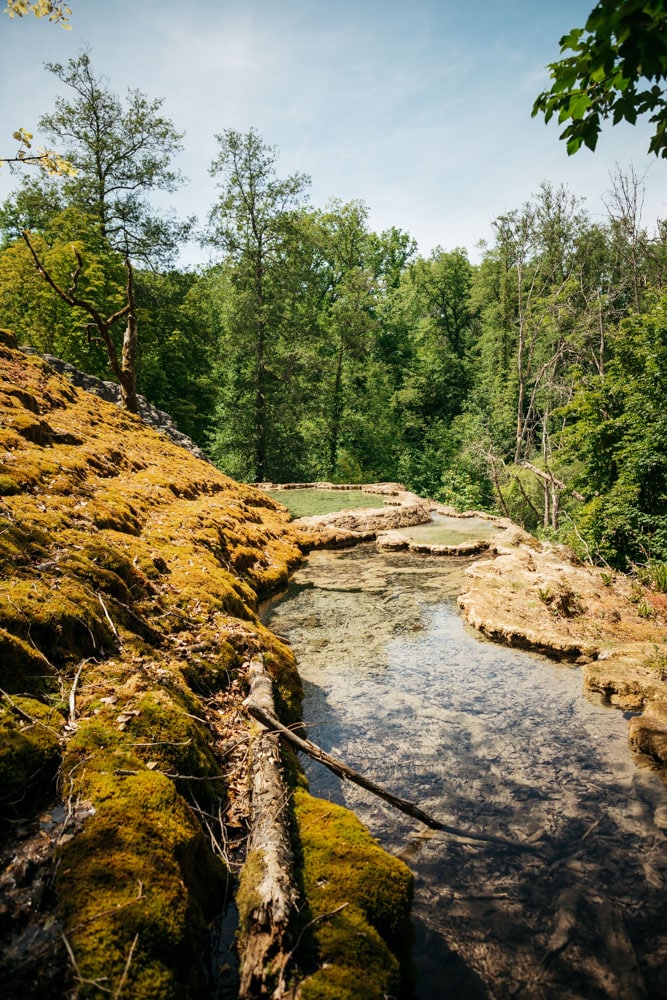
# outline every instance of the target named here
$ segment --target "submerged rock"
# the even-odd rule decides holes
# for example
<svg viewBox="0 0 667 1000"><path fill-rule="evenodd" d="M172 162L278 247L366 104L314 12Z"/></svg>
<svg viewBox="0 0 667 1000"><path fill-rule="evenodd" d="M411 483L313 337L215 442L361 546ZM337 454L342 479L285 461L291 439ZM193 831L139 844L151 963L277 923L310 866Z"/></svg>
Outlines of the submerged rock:
<svg viewBox="0 0 667 1000"><path fill-rule="evenodd" d="M557 659L572 661L584 665L584 687L601 695L612 705L638 713L657 701L667 701L667 670L660 669L662 645L667 637L666 624L660 613L649 609L650 592L620 573L614 576L578 562L563 548L543 544L515 528L493 542L487 557L473 563L466 572L467 582L458 602L467 621L491 639L532 649ZM649 727L653 736L642 741L641 749L663 765L667 763L667 726L664 741L656 737L662 723L654 716ZM633 746L640 748L639 737L632 736ZM634 722L633 733L639 733L640 723Z"/></svg>

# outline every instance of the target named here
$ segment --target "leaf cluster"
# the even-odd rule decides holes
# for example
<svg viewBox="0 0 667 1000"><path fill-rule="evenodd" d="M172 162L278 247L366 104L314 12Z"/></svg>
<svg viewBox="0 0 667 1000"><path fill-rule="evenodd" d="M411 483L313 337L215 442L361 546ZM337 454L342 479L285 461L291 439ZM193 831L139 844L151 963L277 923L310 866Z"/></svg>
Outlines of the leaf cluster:
<svg viewBox="0 0 667 1000"><path fill-rule="evenodd" d="M573 154L583 146L595 151L603 120L610 118L614 126L623 120L634 125L640 115L651 112L650 121L655 127L648 151L667 158L667 98L665 94L665 80L667 76L667 11L662 0L599 0L583 28L575 28L560 40L562 59L549 65L552 87L539 94L534 103L532 114L543 113L546 123L555 115L560 124L567 123L559 138L566 140L568 154Z"/></svg>
<svg viewBox="0 0 667 1000"><path fill-rule="evenodd" d="M51 0L34 0L30 2L26 0L5 0L5 12L12 19L16 17L20 18L31 12L38 18L47 17L49 21L59 24L67 30L71 30L69 19L72 13L71 8L64 3Z"/></svg>

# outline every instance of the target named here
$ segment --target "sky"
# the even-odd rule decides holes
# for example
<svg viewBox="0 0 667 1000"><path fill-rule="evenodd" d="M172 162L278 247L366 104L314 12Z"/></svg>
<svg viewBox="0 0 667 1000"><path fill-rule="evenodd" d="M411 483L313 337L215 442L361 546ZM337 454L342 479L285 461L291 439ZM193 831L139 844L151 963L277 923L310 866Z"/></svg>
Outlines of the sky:
<svg viewBox="0 0 667 1000"><path fill-rule="evenodd" d="M123 96L128 87L164 100L163 111L185 135L178 166L189 182L172 195L160 195L160 204L205 221L218 193L208 169L218 147L214 136L230 128L245 132L254 127L279 154L276 167L279 178L298 172L311 176L310 201L321 209L333 198L366 202L371 228L380 231L394 226L411 234L425 256L435 248L465 247L473 261L480 259L480 241L493 241L492 219L529 201L543 181L566 186L596 220L603 218L614 166L645 176L644 224L650 229L667 214L667 163L648 155L649 123L605 127L594 154L584 149L568 158L557 124L530 118L534 97L548 85L547 64L559 58L559 37L585 22L594 0L337 0L67 0L72 10L71 32L30 16L16 21L0 15L0 55L3 95L0 104L0 155L13 154L12 131L24 126L39 140L38 120L67 89L43 67L45 62L66 62L88 47L95 73L107 77L110 89ZM19 180L4 167L0 175L0 199L4 199ZM209 253L193 245L185 255L185 264L203 262Z"/></svg>

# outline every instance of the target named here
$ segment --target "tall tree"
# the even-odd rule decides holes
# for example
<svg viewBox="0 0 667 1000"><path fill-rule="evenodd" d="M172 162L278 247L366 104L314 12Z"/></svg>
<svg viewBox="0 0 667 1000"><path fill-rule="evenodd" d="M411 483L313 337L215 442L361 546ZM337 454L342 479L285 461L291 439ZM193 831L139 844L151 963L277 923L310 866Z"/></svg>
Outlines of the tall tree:
<svg viewBox="0 0 667 1000"><path fill-rule="evenodd" d="M224 254L231 292L226 311L226 373L230 394L221 414L222 419L243 417L238 408L249 413L251 426L238 429L247 443L250 459L244 475L256 481L265 480L270 471L269 439L280 430L272 416L272 401L275 397L274 386L288 375L289 362L281 352L289 320L287 309L294 300L295 265L298 260L298 211L304 201L309 179L298 173L281 180L276 174L277 150L266 144L254 128L245 134L230 129L216 136L220 151L211 166L211 174L218 179L221 195L211 214L211 240ZM229 408L235 406L238 412L230 415Z"/></svg>
<svg viewBox="0 0 667 1000"><path fill-rule="evenodd" d="M163 99L151 99L137 90L129 90L124 102L109 88L108 81L94 73L89 52L85 51L66 65L48 63L46 68L69 89L71 96L56 98L54 111L40 119L40 127L78 172L62 182L65 201L82 209L98 222L102 234L113 248L124 257L154 266L170 262L179 243L187 230L187 224L178 223L172 216L154 211L147 197L154 190L174 191L183 178L172 166L175 155L180 151L182 136L161 112Z"/></svg>
<svg viewBox="0 0 667 1000"><path fill-rule="evenodd" d="M51 64L46 67L68 87L74 96L57 98L54 112L40 119L40 126L65 152L75 171L43 185L25 180L18 192L4 207L2 218L23 235L39 272L59 298L73 308L87 312L107 350L111 370L120 381L124 407L136 412L136 368L138 328L134 274L137 264L164 265L170 262L187 227L165 214L153 211L147 196L156 189L172 190L181 178L171 165L182 140L170 121L160 114L161 100L150 100L137 91L130 91L123 103L93 71L87 51L66 65ZM47 265L31 232L35 223L48 218L49 196L56 182L59 188L59 209L63 204L79 212L85 223L84 229L120 259L127 274L122 297L110 309L81 291L90 256L87 246L77 246L72 253L69 287L61 283ZM122 320L124 329L120 343L114 328Z"/></svg>

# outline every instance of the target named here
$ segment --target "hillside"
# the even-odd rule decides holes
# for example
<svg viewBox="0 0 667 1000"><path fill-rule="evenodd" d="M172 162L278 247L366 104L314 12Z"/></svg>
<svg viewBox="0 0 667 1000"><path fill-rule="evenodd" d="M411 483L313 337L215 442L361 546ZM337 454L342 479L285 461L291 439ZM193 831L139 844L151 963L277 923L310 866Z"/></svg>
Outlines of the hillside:
<svg viewBox="0 0 667 1000"><path fill-rule="evenodd" d="M248 762L255 734L243 709L248 660L260 652L275 683L277 706L284 722L299 719L301 686L292 652L259 623L258 598L283 583L302 556L285 510L260 491L239 485L117 407L76 388L39 358L18 352L13 334L0 334L0 562L0 674L2 883L0 985L5 996L66 996L201 997L219 986L220 975L206 966L210 928L230 898L246 832ZM310 951L304 968L324 983L333 976L339 998L360 975L367 978L369 999L396 986L399 965L380 935L398 940L409 902L410 877L405 867L382 853L350 814L319 813L316 801L300 791L294 839L307 894L299 903L303 918L317 911L321 865L329 865L333 889L341 864L333 859L349 839L351 856L363 857L365 889L353 867L344 873L347 911L339 931L305 935ZM394 880L390 934L380 887ZM353 941L362 927L365 937L364 955Z"/></svg>

